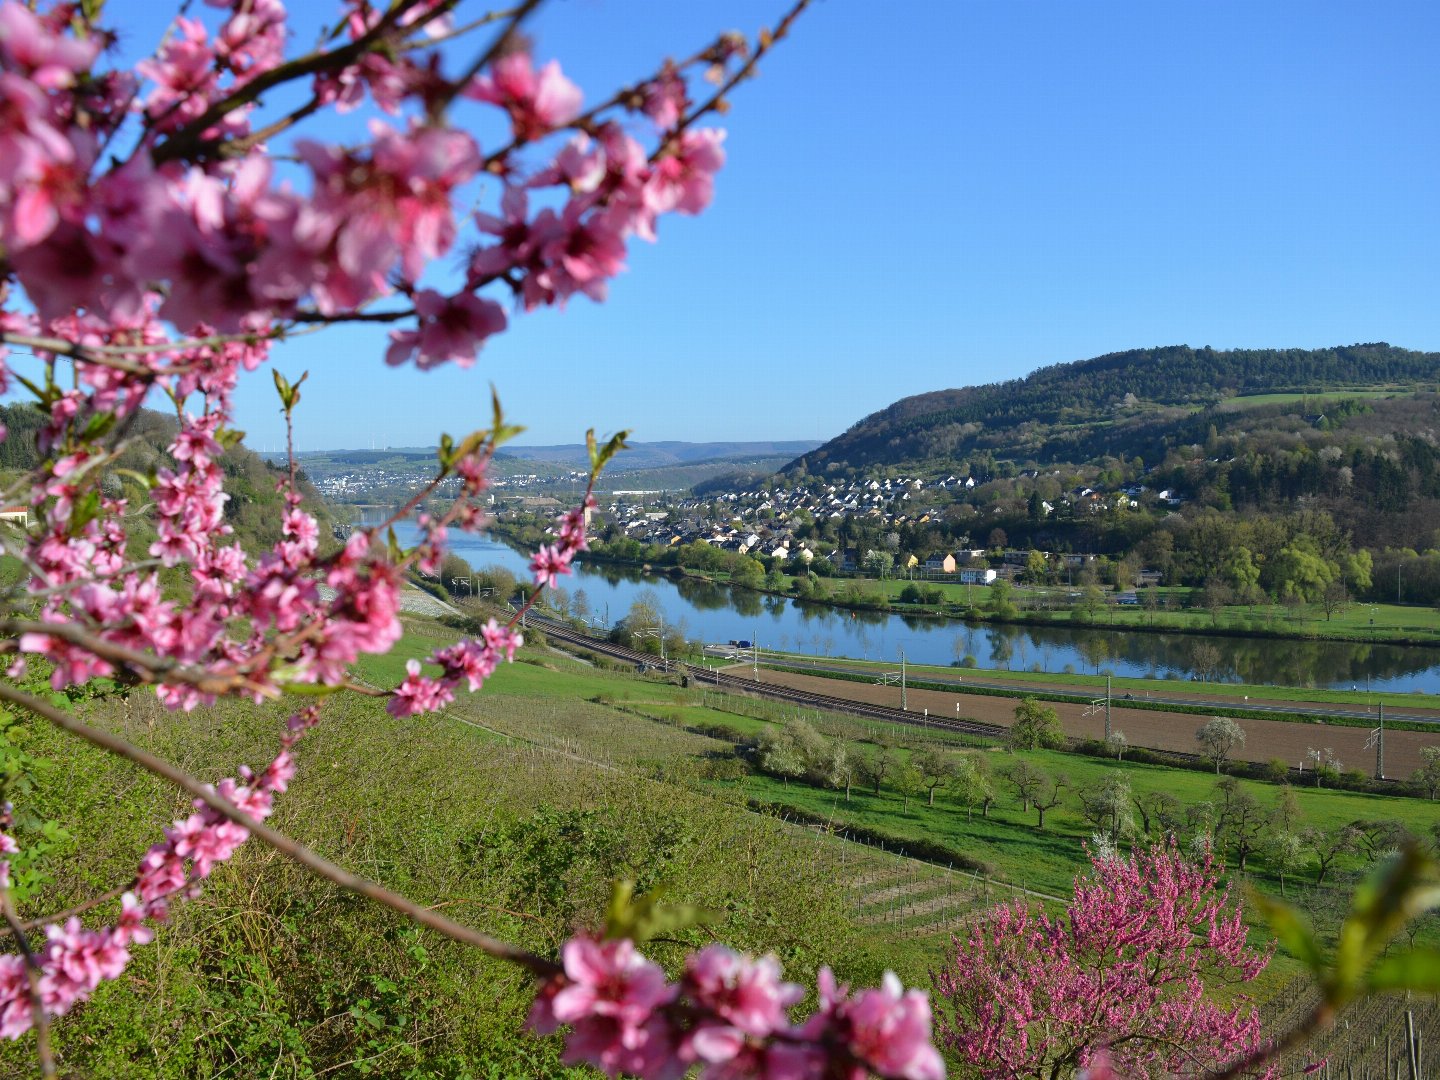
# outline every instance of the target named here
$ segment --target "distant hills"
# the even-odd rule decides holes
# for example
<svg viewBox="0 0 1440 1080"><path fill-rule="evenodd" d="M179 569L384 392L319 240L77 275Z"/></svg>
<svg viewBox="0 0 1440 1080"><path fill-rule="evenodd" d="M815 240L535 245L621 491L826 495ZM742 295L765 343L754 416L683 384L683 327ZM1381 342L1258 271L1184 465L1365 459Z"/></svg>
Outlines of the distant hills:
<svg viewBox="0 0 1440 1080"><path fill-rule="evenodd" d="M1041 368L1023 379L928 393L905 398L863 419L839 436L795 458L783 471L790 474L854 473L882 466L921 472L947 471L960 459L1006 459L1039 465L1088 462L1107 456L1159 461L1176 441L1204 441L1211 418L1199 424L1198 438L1192 429L1201 413L1221 412L1226 401L1271 406L1289 398L1294 408L1307 407L1357 393L1382 397L1390 390L1400 395L1435 389L1440 379L1440 353L1415 352L1381 342L1314 350L1286 349L1220 350L1174 346L1132 350Z"/></svg>
<svg viewBox="0 0 1440 1080"><path fill-rule="evenodd" d="M628 472L716 462L748 462L763 458L791 458L814 449L818 444L815 440L744 442L691 442L677 441L633 442L627 451L617 456L607 471ZM562 444L549 446L511 446L499 452L498 457L540 462L580 469L589 468L585 444Z"/></svg>

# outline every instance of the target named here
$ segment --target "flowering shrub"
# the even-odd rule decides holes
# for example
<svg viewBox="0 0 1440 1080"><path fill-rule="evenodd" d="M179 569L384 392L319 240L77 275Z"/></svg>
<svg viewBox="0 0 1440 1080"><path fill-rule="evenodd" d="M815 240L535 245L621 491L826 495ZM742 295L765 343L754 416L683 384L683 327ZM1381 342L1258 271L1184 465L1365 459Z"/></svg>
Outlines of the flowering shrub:
<svg viewBox="0 0 1440 1080"><path fill-rule="evenodd" d="M1258 1014L1245 999L1226 1009L1205 998L1202 975L1221 974L1231 981L1252 981L1269 961L1269 955L1249 948L1240 912L1217 887L1220 869L1209 861L1192 864L1172 845L1137 851L1130 857L1094 856L1090 877L1077 879L1073 904L1058 920L1019 903L998 906L953 941L953 956L933 977L943 1004L938 1013L941 1039L984 1077L1054 1076L1095 1064L1095 1053L1105 1050L1104 1067L1131 1078L1200 1075L1254 1052L1262 1040Z"/></svg>
<svg viewBox="0 0 1440 1080"><path fill-rule="evenodd" d="M36 521L28 535L0 538L29 574L0 610L13 676L40 656L57 690L101 677L151 686L169 708L191 710L230 695L260 701L286 693L374 692L350 683L346 671L363 654L385 653L400 637L399 592L406 567L437 568L451 528L479 531L489 456L512 433L496 405L493 427L458 441L443 437L435 479L399 513L414 513L445 479L458 475L461 495L441 518L420 514L421 544L407 552L381 542L384 525L323 554L316 520L302 508L292 451L279 543L266 552L244 551L227 523L221 453L239 436L230 429L233 390L286 336L351 321L390 324L386 364L469 366L516 312L604 298L633 238L654 242L664 214L700 214L712 200L725 132L699 126L789 29L806 0L752 44L731 33L591 107L554 59L538 63L517 31L538 1L463 21L458 0L348 0L314 52L287 57L291 32L282 0L207 0L212 17L177 16L157 51L130 70L103 66L115 37L94 0L37 7L0 0L0 393L18 380L45 418L37 439L38 467L5 497L27 499ZM822 972L822 1010L798 1028L788 1020L800 989L780 980L778 965L713 946L693 956L674 986L624 938L570 940L559 964L486 937L335 866L262 824L295 772L292 745L321 718L319 703L295 713L271 764L210 786L7 682L0 698L170 779L194 796L195 808L142 857L113 925L93 930L73 915L33 949L10 901L7 863L0 859L0 900L20 951L0 957L0 1036L36 1031L43 1072L54 1072L47 1025L124 970L132 948L253 835L326 877L404 912L422 924L527 967L543 980L530 1022L541 1033L568 1024L568 1057L617 1073L675 1077L698 1064L708 1076L879 1075L927 1080L945 1072L931 1041L928 998L895 983L852 994ZM480 635L434 652L435 678L413 661L387 707L400 716L443 709L461 686L475 692L522 642L514 623L489 622ZM165 394L179 420L167 465L113 484L141 404ZM584 546L588 491L530 563L536 586L553 585ZM326 142L314 117L370 108L367 136L350 146ZM458 117L474 107L501 110L510 139L484 149ZM428 268L467 245L460 281L423 283ZM278 116L261 108L263 95L283 86L302 90L300 105ZM490 33L474 61L454 70L448 42ZM303 384L273 375L290 429ZM127 519L146 508L156 539L139 551ZM8 349L33 353L35 375L11 374ZM624 444L620 436L591 450L594 473ZM716 84L701 101L692 97L699 72ZM491 210L462 211L479 196L497 192ZM277 163L275 140L292 136L288 164ZM5 817L0 855L19 850ZM182 590L162 588L161 570L181 574Z"/></svg>

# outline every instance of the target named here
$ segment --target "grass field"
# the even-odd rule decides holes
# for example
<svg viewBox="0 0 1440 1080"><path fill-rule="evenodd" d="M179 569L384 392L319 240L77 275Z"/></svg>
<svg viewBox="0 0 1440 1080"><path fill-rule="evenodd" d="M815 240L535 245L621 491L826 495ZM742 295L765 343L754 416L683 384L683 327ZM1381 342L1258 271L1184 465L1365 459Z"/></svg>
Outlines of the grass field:
<svg viewBox="0 0 1440 1080"><path fill-rule="evenodd" d="M886 966L924 987L951 933L981 907L1019 895L1016 885L1063 898L1086 857L1090 829L1071 804L1049 811L1042 831L1002 784L989 818L969 814L942 790L934 802L855 787L847 804L842 792L756 775L729 781L706 779L705 766L796 712L781 703L698 690L589 664L537 645L497 672L481 694L460 696L441 716L396 719L374 699L327 702L327 718L300 746L301 773L279 805L277 824L319 851L489 932L546 952L575 927L596 924L610 880L626 874L722 913L714 933L741 948L776 951L791 974L807 982L820 961L835 963L843 977L872 983ZM554 1047L520 1034L527 981L300 874L262 848L248 845L137 959L133 977L110 985L55 1028L63 1067L77 1075L177 1077L235 1072L315 1077L365 1060L378 1073L398 1075L562 1075ZM146 775L41 728L26 748L58 763L35 810L66 819L72 835L24 917L55 909L122 880L161 825L183 811L184 801ZM266 760L288 703L257 707L233 702L189 715L166 713L146 694L125 705L103 700L84 705L88 716L207 778ZM1121 772L1137 793L1164 789L1188 804L1210 799L1215 781L1203 774L1035 751L1018 757L1069 779L1073 791ZM1324 827L1389 813L1423 834L1440 820L1440 805L1307 789L1296 794L1307 823ZM892 740L906 757L925 744L951 754L978 752L998 768L1013 757L974 738L810 714L821 733L851 741ZM990 865L994 879L904 858L843 838L854 827L946 844ZM381 687L399 682L407 658L422 658L454 634L425 620L407 620L407 634L391 656L363 661L356 674ZM1280 954L1253 991L1283 1000L1298 969ZM1291 888L1323 919L1343 891ZM685 943L709 939L696 930L654 950L673 967ZM0 1048L0 1073L23 1068L23 1052L12 1044ZM1248 881L1272 892L1279 884L1259 858ZM1268 807L1278 788L1246 785ZM1362 864L1352 858L1339 875L1343 884ZM751 800L772 807L764 814L744 810Z"/></svg>
<svg viewBox="0 0 1440 1080"><path fill-rule="evenodd" d="M1375 399L1413 397L1415 391L1402 388L1389 389L1343 390L1313 393L1274 393L1236 396L1223 400L1217 408L1221 411L1239 411L1262 406L1303 402L1316 411L1321 411L1330 403L1351 399Z"/></svg>

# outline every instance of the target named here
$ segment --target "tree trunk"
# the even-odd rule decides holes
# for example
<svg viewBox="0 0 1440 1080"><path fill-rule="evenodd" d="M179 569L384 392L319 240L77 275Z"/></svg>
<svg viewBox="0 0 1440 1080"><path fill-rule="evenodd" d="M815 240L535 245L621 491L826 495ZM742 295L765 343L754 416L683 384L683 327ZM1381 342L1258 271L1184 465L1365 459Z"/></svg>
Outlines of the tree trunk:
<svg viewBox="0 0 1440 1080"><path fill-rule="evenodd" d="M851 794L851 780L847 777L845 784L845 800L848 804L850 800Z"/></svg>
<svg viewBox="0 0 1440 1080"><path fill-rule="evenodd" d="M928 805L933 807L933 802L935 791L935 787L929 787L928 796Z"/></svg>

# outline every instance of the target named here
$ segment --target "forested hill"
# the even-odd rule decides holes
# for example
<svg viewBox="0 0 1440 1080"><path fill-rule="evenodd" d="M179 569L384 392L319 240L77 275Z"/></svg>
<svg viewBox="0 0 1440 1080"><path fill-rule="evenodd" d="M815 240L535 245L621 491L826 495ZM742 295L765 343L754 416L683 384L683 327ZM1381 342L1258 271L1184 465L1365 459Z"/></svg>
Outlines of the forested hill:
<svg viewBox="0 0 1440 1080"><path fill-rule="evenodd" d="M1158 446L1166 437L1164 430L1229 397L1276 393L1330 394L1351 389L1433 389L1440 376L1440 353L1415 352L1379 342L1316 350L1219 350L1178 346L1133 350L1042 368L1019 380L928 393L904 399L865 418L838 437L793 461L784 471L818 473L883 466L922 470L947 467L946 461L980 452L1042 463L1087 460L1106 454L1125 456Z"/></svg>
<svg viewBox="0 0 1440 1080"><path fill-rule="evenodd" d="M225 519L246 551L253 556L279 542L284 497L276 490L276 482L283 474L281 465L266 461L239 442L227 447L217 462L225 476ZM133 508L148 505L149 495L132 477L133 472L145 473L157 467L175 467L167 449L178 429L175 417L143 408L128 426L129 446L102 479L102 488L108 495L128 497ZM0 445L0 480L11 480L37 465L36 435L45 420L43 414L31 404L0 405L0 422L9 432ZM316 516L321 528L322 543L330 543L334 516L302 471L299 476L304 509ZM140 550L149 543L151 525L147 516L131 520L132 537Z"/></svg>

